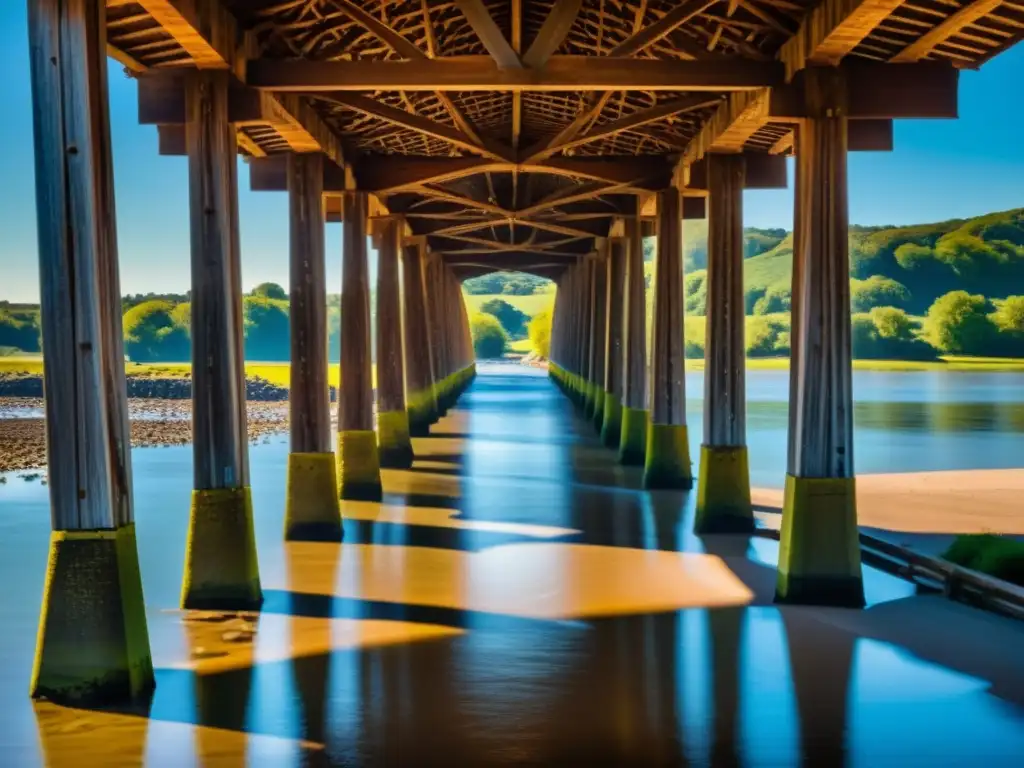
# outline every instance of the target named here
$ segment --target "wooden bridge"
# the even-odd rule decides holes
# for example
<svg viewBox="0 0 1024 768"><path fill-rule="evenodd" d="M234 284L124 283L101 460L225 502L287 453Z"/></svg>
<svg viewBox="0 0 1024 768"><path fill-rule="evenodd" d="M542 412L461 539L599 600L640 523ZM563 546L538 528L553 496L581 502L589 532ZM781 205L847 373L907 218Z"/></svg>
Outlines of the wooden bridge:
<svg viewBox="0 0 1024 768"><path fill-rule="evenodd" d="M854 491L846 152L892 149L894 118L956 118L958 70L979 66L1024 36L1024 3L1005 0L374 0L36 0L29 5L53 535L32 694L75 703L140 697L154 685L134 527L107 92L107 56L119 61L139 85L139 121L158 126L161 153L188 156L191 225L194 487L181 605L186 608L257 609L263 600L254 538L245 419L236 154L247 156L253 189L288 191L290 203L291 437L284 538L339 542L343 534L340 500L380 500L382 467L405 467L415 460L410 436L424 435L473 379L475 363L460 280L498 270L522 270L557 281L550 375L585 411L622 464L642 464L647 488L696 488L699 533L748 533L753 529L744 427L742 190L787 187L786 157L796 157L791 398L786 493L776 592L777 601L857 607L864 604ZM682 220L709 218L705 439L694 479L684 406ZM342 348L337 444L332 450L326 356L324 221L343 221ZM368 235L378 250L376 426L371 378ZM646 329L641 237L657 237L654 326Z"/></svg>

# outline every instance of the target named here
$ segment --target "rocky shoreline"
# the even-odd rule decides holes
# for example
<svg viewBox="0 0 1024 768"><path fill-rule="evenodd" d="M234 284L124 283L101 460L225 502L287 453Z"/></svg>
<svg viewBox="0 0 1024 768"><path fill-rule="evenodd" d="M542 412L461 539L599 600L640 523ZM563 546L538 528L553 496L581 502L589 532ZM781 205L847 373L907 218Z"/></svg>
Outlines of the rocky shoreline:
<svg viewBox="0 0 1024 768"><path fill-rule="evenodd" d="M31 472L22 476L26 480L45 479L43 474L32 470L46 470L46 441L42 399L38 397L16 397L0 396L0 473ZM191 399L143 398L130 398L129 404L132 447L172 446L189 444L192 438ZM249 439L253 444L265 437L286 432L288 428L288 403L285 399L272 401L251 400L247 402ZM0 484L7 479L0 476Z"/></svg>

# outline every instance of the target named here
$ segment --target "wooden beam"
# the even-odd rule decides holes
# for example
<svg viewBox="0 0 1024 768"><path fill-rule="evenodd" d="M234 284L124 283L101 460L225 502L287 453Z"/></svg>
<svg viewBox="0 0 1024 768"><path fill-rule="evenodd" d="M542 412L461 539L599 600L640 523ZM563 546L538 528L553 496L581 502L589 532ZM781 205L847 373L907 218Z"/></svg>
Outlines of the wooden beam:
<svg viewBox="0 0 1024 768"><path fill-rule="evenodd" d="M667 35L714 4L718 0L684 0L679 4L670 10L656 22L645 27L641 25L640 29L629 38L613 48L608 55L612 57L628 57L640 52Z"/></svg>
<svg viewBox="0 0 1024 768"><path fill-rule="evenodd" d="M808 15L799 29L780 49L778 58L785 64L787 80L809 64L836 65L895 10L902 4L905 0L824 0Z"/></svg>
<svg viewBox="0 0 1024 768"><path fill-rule="evenodd" d="M522 63L519 58L494 21L482 0L455 0L457 5L470 25L476 33L498 67L504 69L522 69Z"/></svg>
<svg viewBox="0 0 1024 768"><path fill-rule="evenodd" d="M892 151L894 147L894 127L892 119L862 119L848 121L848 151Z"/></svg>
<svg viewBox="0 0 1024 768"><path fill-rule="evenodd" d="M961 8L936 26L915 40L889 60L896 63L916 62L933 52L934 48L960 33L968 26L1003 4L1004 0L975 0Z"/></svg>
<svg viewBox="0 0 1024 768"><path fill-rule="evenodd" d="M401 57L411 60L426 59L427 55L413 43L355 3L345 0L327 0L341 10L387 45Z"/></svg>
<svg viewBox="0 0 1024 768"><path fill-rule="evenodd" d="M554 3L537 35L522 59L523 64L528 67L537 69L543 67L551 56L563 42L575 22L582 4L582 0L559 0Z"/></svg>
<svg viewBox="0 0 1024 768"><path fill-rule="evenodd" d="M377 100L351 93L320 96L322 100L342 106L412 131L445 141L458 148L500 160L507 160L510 153L500 153L489 150L473 141L470 137L455 128L391 106Z"/></svg>
<svg viewBox="0 0 1024 768"><path fill-rule="evenodd" d="M592 93L588 95L588 99L584 103L584 108L572 122L548 140L542 140L525 152L525 163L545 157L549 148L562 144L572 139L591 124L603 110L611 96L612 92L608 91L599 95Z"/></svg>
<svg viewBox="0 0 1024 768"><path fill-rule="evenodd" d="M531 159L535 159L607 138L666 118L681 113L714 106L720 99L710 98L705 94L689 94L679 98L666 101L646 109L639 110L618 120L607 123L579 137L546 148Z"/></svg>
<svg viewBox="0 0 1024 768"><path fill-rule="evenodd" d="M577 201L591 199L602 195L621 191L632 186L632 183L609 185L602 182L595 182L564 190L560 190L555 195L519 211L518 215L525 216L551 208Z"/></svg>
<svg viewBox="0 0 1024 768"><path fill-rule="evenodd" d="M542 70L500 68L487 56L453 56L424 61L330 61L255 59L248 61L246 79L251 85L268 90L318 92L389 90L418 91L556 91L671 90L703 91L748 90L781 84L783 72L781 64L729 58L701 61L675 61L651 59L626 59L615 57L553 56Z"/></svg>
<svg viewBox="0 0 1024 768"><path fill-rule="evenodd" d="M198 68L221 69L231 69L235 62L235 36L237 27L234 19L219 0L137 0L139 5L187 52Z"/></svg>
<svg viewBox="0 0 1024 768"><path fill-rule="evenodd" d="M739 150L750 136L767 121L769 113L769 90L764 89L757 91L732 93L705 123L698 135L691 141L683 155L682 163L688 166L710 151L725 149Z"/></svg>

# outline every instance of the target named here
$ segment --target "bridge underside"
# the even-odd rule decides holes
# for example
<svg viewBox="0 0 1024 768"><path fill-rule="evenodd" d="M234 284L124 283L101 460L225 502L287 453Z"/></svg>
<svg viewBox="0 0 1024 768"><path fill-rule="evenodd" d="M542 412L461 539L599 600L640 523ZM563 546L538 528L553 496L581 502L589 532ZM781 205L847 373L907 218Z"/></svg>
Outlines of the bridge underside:
<svg viewBox="0 0 1024 768"><path fill-rule="evenodd" d="M694 526L699 534L752 534L744 400L742 191L788 186L786 156L796 156L790 417L785 505L775 589L777 602L859 607L866 603L857 534L853 457L846 153L891 149L895 118L956 118L958 74L1016 43L1024 31L1024 9L1018 2L859 0L378 0L44 0L29 3L52 523L50 559L32 694L71 703L144 699L155 684L136 539L126 399L107 88L107 55L117 59L139 83L139 121L157 126L161 153L186 155L189 175L193 381L193 477L180 604L185 610L257 610L266 601L256 540L245 406L237 154L247 155L252 188L289 192L291 405L284 539L339 545L351 504L380 504L383 469L408 469L417 458L413 439L429 435L475 377L473 346L460 280L495 270L517 269L557 280L550 353L552 379L576 402L624 467L641 465L646 489L697 489ZM704 436L695 478L685 411L682 220L707 217L709 233ZM333 438L327 382L324 222L343 221L342 379ZM648 338L642 237L657 237L653 324ZM376 317L370 317L369 237L378 253Z"/></svg>

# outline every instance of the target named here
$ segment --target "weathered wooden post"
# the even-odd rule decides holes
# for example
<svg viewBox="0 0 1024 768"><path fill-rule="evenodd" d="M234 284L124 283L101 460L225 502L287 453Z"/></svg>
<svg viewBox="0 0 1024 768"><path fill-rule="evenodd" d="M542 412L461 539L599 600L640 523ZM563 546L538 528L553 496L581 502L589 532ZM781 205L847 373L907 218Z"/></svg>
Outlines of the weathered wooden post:
<svg viewBox="0 0 1024 768"><path fill-rule="evenodd" d="M437 407L434 391L429 330L424 300L423 277L424 244L416 243L403 247L403 293L405 309L404 331L407 393L407 405L410 434L414 436L427 436Z"/></svg>
<svg viewBox="0 0 1024 768"><path fill-rule="evenodd" d="M624 338L623 403L619 449L619 462L626 465L644 465L646 454L649 414L645 406L647 362L646 301L643 248L640 220L636 215L625 218L626 256L624 302Z"/></svg>
<svg viewBox="0 0 1024 768"><path fill-rule="evenodd" d="M587 413L589 420L600 425L599 419L603 421L605 390L605 358L607 339L607 306L608 302L607 257L607 240L602 238L598 243L598 250L594 262L590 351L593 392L592 408Z"/></svg>
<svg viewBox="0 0 1024 768"><path fill-rule="evenodd" d="M143 696L155 687L134 525L128 415L126 397L107 88L105 9L103 3L44 1L29 3L29 19L41 296L47 440L52 531L30 694L77 706L129 701Z"/></svg>
<svg viewBox="0 0 1024 768"><path fill-rule="evenodd" d="M580 273L579 304L579 339L578 352L580 383L580 397L578 406L585 417L590 410L593 402L593 385L591 369L590 347L592 335L592 324L593 281L594 263L589 257L581 260L579 267Z"/></svg>
<svg viewBox="0 0 1024 768"><path fill-rule="evenodd" d="M682 221L681 198L678 189L670 188L658 193L658 236L655 275L655 291L650 392L651 423L648 430L644 482L646 488L691 488L693 484L685 409L685 369L683 327Z"/></svg>
<svg viewBox="0 0 1024 768"><path fill-rule="evenodd" d="M446 375L443 348L443 333L440 321L440 304L442 300L438 292L438 284L437 275L440 258L437 254L429 253L423 264L424 276L424 301L429 332L431 363L433 374L433 398L437 408L432 415L432 422L436 423L446 412L444 392Z"/></svg>
<svg viewBox="0 0 1024 768"><path fill-rule="evenodd" d="M377 325L377 426L380 463L382 467L406 468L412 465L414 456L410 438L410 419L406 408L404 355L403 351L399 254L400 220L386 217L378 222L377 309L376 321Z"/></svg>
<svg viewBox="0 0 1024 768"><path fill-rule="evenodd" d="M290 312L291 357L289 402L291 451L288 462L286 494L285 535L286 540L340 541L343 534L334 454L332 450L328 374L326 288L323 200L323 156L315 153L297 154L288 155L288 182L290 217Z"/></svg>
<svg viewBox="0 0 1024 768"><path fill-rule="evenodd" d="M366 239L367 197L365 192L346 192L342 194L343 256L341 303L341 381L337 403L338 422L337 449L337 466L340 498L347 500L381 501L382 495L377 437L373 427L373 395L370 326L369 274Z"/></svg>
<svg viewBox="0 0 1024 768"><path fill-rule="evenodd" d="M753 528L745 422L745 373L742 200L745 169L742 155L707 155L709 195L709 216L707 290L707 338L705 352L704 442L701 449L695 527L698 533L751 532Z"/></svg>
<svg viewBox="0 0 1024 768"><path fill-rule="evenodd" d="M811 68L805 71L805 99L809 116L799 126L796 148L797 159L796 240L799 251L794 251L794 309L800 314L791 343L798 351L790 374L796 378L795 395L790 407L791 464L786 481L776 600L782 602L860 607L864 605L857 522L853 454L852 356L849 281L847 172L847 115L846 90L842 70L831 68Z"/></svg>
<svg viewBox="0 0 1024 768"><path fill-rule="evenodd" d="M186 138L189 162L191 233L193 402L193 461L194 483L182 595L182 607L204 609L254 609L262 603L249 483L243 349L242 300L238 230L236 133L228 118L228 71L202 70L188 73L186 88Z"/></svg>
<svg viewBox="0 0 1024 768"><path fill-rule="evenodd" d="M625 285L625 274L628 255L628 242L623 238L612 238L607 265L607 276L609 287L608 302L604 410L601 432L602 442L609 448L620 447L623 386L625 363L624 327L625 313L625 300L624 291L618 288Z"/></svg>

